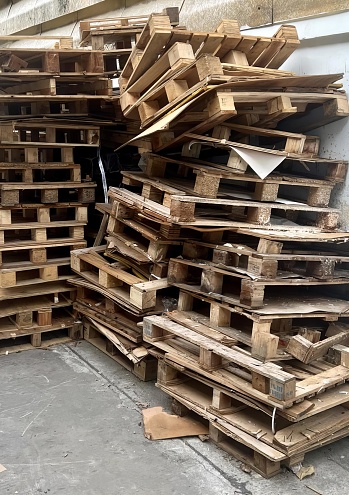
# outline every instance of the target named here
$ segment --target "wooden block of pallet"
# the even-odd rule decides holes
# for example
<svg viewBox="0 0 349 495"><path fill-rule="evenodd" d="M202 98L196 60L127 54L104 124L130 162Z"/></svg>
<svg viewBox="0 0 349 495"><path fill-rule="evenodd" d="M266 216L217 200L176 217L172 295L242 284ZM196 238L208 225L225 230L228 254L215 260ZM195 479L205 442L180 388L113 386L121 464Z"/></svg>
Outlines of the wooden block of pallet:
<svg viewBox="0 0 349 495"><path fill-rule="evenodd" d="M129 341L118 336L116 341L116 337L112 335L112 332L106 332L104 327L84 318L84 339L106 354L129 371L130 371L143 381L148 381L156 379L157 369L157 360L147 355L148 353L144 347L133 344ZM137 353L143 357L137 358Z"/></svg>
<svg viewBox="0 0 349 495"><path fill-rule="evenodd" d="M94 202L95 196L95 190L96 184L85 182L68 182L62 183L54 182L24 183L9 182L0 184L0 193L1 197L0 201L2 206L13 206L22 202L28 204L32 203L34 205L38 203L37 198L38 190L40 194L41 203L51 205L55 203L62 203L70 201L82 203L89 203Z"/></svg>
<svg viewBox="0 0 349 495"><path fill-rule="evenodd" d="M118 262L110 264L97 253L105 251L105 245L98 248L90 248L71 252L71 263L72 269L85 278L108 290L109 293L122 302L138 308L140 311L155 308L156 304L157 291L168 287L167 279L163 279L147 281L132 274L127 266Z"/></svg>

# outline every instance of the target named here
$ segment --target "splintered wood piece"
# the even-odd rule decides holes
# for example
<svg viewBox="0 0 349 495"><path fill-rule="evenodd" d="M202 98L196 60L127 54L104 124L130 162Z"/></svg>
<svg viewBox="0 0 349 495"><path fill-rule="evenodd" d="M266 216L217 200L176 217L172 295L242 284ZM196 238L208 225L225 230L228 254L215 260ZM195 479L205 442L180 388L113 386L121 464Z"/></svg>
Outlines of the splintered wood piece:
<svg viewBox="0 0 349 495"><path fill-rule="evenodd" d="M288 343L286 350L293 356L297 359L307 364L325 355L328 351L333 345L338 344L344 341L348 341L349 337L349 329L348 331L342 332L330 337L328 337L321 341L316 343L312 343L301 335L297 335L291 338Z"/></svg>

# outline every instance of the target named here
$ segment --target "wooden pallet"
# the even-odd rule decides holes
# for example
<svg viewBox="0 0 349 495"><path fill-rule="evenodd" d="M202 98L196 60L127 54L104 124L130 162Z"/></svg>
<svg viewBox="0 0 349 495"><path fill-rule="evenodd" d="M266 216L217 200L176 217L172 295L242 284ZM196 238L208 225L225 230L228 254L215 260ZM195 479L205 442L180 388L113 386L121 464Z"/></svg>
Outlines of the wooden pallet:
<svg viewBox="0 0 349 495"><path fill-rule="evenodd" d="M129 56L131 52L131 48L125 48L102 51L103 50L89 50L65 48L31 48L1 47L0 66L4 72L14 72L18 73L22 71L42 72L54 74L67 73L84 72L92 74L102 75L110 70L110 65L114 65L114 70L116 67L116 61L121 57Z"/></svg>
<svg viewBox="0 0 349 495"><path fill-rule="evenodd" d="M273 278L251 278L248 273L225 266L225 270L210 262L195 262L183 259L170 259L168 273L168 281L177 287L201 294L208 294L213 298L229 304L240 305L245 308L260 308L264 306L267 299L276 295L282 290L289 296L306 293L309 287L319 287L324 293L328 286L332 288L337 285L347 285L349 281L347 277L328 280L318 279L310 276L298 277L291 276L287 277L277 276Z"/></svg>
<svg viewBox="0 0 349 495"><path fill-rule="evenodd" d="M140 263L162 263L169 260L173 252L175 256L181 253L181 241L171 241L160 236L155 239L150 238L149 234L140 235L136 230L129 227L120 221L113 218L111 218L108 224L107 232L111 235L106 237L107 243L107 253L110 255L118 252L124 256L131 258ZM161 271L161 266L157 269ZM121 232L117 232L120 228Z"/></svg>
<svg viewBox="0 0 349 495"><path fill-rule="evenodd" d="M63 256L70 256L70 250L79 249L86 247L86 240L70 238L52 239L48 241L29 241L18 243L15 242L2 246L0 252L0 261L2 268L13 267L16 262L19 266L23 263L31 264L34 266L44 264L48 261Z"/></svg>
<svg viewBox="0 0 349 495"><path fill-rule="evenodd" d="M62 148L66 147L70 148L73 146L94 146L98 147L100 144L100 127L95 125L87 125L82 122L78 126L74 124L54 122L51 119L48 123L27 121L11 123L2 123L0 130L0 143L2 148L7 147L25 148L36 147Z"/></svg>
<svg viewBox="0 0 349 495"><path fill-rule="evenodd" d="M187 134L204 135L210 130L235 116L234 123L238 124L258 126L260 128L275 128L279 122L287 118L288 124L294 116L293 122L301 122L299 126L290 126L288 130L296 132L305 132L349 115L348 101L345 94L326 89L328 85L339 79L339 74L324 77L320 76L285 77L272 79L248 80L241 82L229 82L218 86L209 87L202 93L193 96L187 104L182 106L182 110L178 109L172 119L168 116L158 120L151 129L155 132L162 128L162 125L168 125L168 130L158 133L153 140L153 151L158 152L168 148L172 148L189 140ZM224 95L227 101L229 94L229 108L231 114L221 112L214 115L207 106L208 101L216 101L213 95L218 93ZM311 126L301 119L297 108L304 104L308 106L311 113L310 106L314 105L318 110L317 114L318 121ZM283 89L288 86L296 87L298 91L284 93ZM311 93L312 84L319 87L319 92ZM149 125L150 121L144 120L143 127ZM210 103L211 111L216 104ZM216 140L217 144L222 144L220 140ZM150 118L154 118L153 113Z"/></svg>
<svg viewBox="0 0 349 495"><path fill-rule="evenodd" d="M62 95L52 96L48 99L46 95L16 95L4 97L0 95L1 120L5 122L15 119L23 119L23 117L32 119L37 118L42 119L50 115L50 119L57 118L61 119L69 117L79 122L82 119L87 119L90 113L95 112L100 114L100 116L104 115L106 107L110 108L114 117L115 108L113 104L118 101L118 97L105 97L97 95L85 95L81 96L75 95Z"/></svg>
<svg viewBox="0 0 349 495"><path fill-rule="evenodd" d="M44 308L49 308L53 309L62 308L69 308L73 303L75 296L76 289L67 285L65 282L55 283L55 286L50 285L47 293L40 294L36 296L27 295L21 299L12 299L0 301L0 319L5 321L6 318L14 322L18 329L27 328L31 328L32 324L37 321L38 311ZM51 287L54 290L51 292Z"/></svg>
<svg viewBox="0 0 349 495"><path fill-rule="evenodd" d="M151 343L165 353L165 359L232 389L240 394L278 409L284 409L308 397L342 383L349 378L349 370L344 366L334 366L324 362L317 368L313 369L313 375L297 382L295 375L285 371L279 366L273 363L262 363L238 348L230 348L210 338L199 334L162 316L146 316L143 323L143 336L145 341Z"/></svg>
<svg viewBox="0 0 349 495"><path fill-rule="evenodd" d="M152 219L157 219L165 223L171 223L188 226L224 227L231 228L243 227L256 228L263 226L273 229L283 229L282 224L285 220L289 230L307 230L307 225L312 225L320 231L334 230L338 224L339 210L331 208L313 207L300 203L292 204L246 201L242 200L202 198L193 196L179 195L170 196L168 200L169 206L165 206L155 200L163 196L163 188L159 182L158 188L160 192L158 197L150 200L124 189L111 187L108 194L110 198L142 212L142 214ZM315 214L315 219L297 216L303 213L305 215ZM287 222L291 218L298 221ZM275 215L275 221L271 215ZM311 232L313 229L308 227Z"/></svg>
<svg viewBox="0 0 349 495"><path fill-rule="evenodd" d="M138 263L148 264L152 262L156 264L156 275L160 276L164 268L160 266L171 257L171 253L176 253L174 257L182 253L182 242L179 240L169 239L161 233L161 228L157 226L153 226L137 216L133 210L129 210L116 202L113 203L108 210L102 208L107 217L106 231L110 236L106 237L107 243L107 253L110 255L117 253L133 259ZM101 206L97 205L97 209L101 210Z"/></svg>
<svg viewBox="0 0 349 495"><path fill-rule="evenodd" d="M90 290L98 293L99 294L115 303L119 309L126 310L130 315L135 316L140 318L148 315L159 314L163 313L166 309L164 305L161 297L158 298L155 308L147 309L142 311L141 314L138 308L132 305L125 304L121 299L117 299L109 290L97 285L93 282L89 282L87 279L80 277L75 277L75 276L68 280L67 282L76 288L81 288Z"/></svg>
<svg viewBox="0 0 349 495"><path fill-rule="evenodd" d="M316 449L326 443L331 443L334 439L332 435L337 439L347 435L348 431L348 412L345 401L343 406L334 405L331 410L317 413L318 415L302 420L297 424L290 424L281 417L277 417L277 430L275 435L272 431L271 424L272 411L259 410L256 404L244 404L237 396L207 380L201 381L199 375L181 373L176 369L160 361L159 365L157 387L174 398L174 411L184 416L191 410L208 420L210 424L210 439L238 459L267 478L277 474L280 470L281 465L290 466L302 461L306 452ZM293 448L291 453L284 443L278 443L278 439L286 438L291 430L294 435L291 442ZM308 436L303 433L309 431L313 432ZM334 420L331 425L330 419L332 415ZM324 426L318 429L319 422Z"/></svg>
<svg viewBox="0 0 349 495"><path fill-rule="evenodd" d="M45 263L35 265L34 263L28 262L22 262L6 263L1 266L0 271L0 288L26 286L30 286L34 284L44 283L55 280L62 281L71 278L70 263L70 257L49 260ZM30 287L27 288L30 292Z"/></svg>
<svg viewBox="0 0 349 495"><path fill-rule="evenodd" d="M157 371L157 360L147 355L147 350L142 346L135 344L119 336L110 335L113 333L105 332L105 328L101 325L96 326L91 320L83 318L84 330L84 339L107 355L143 381L150 381L156 379ZM140 360L137 356L137 353L143 356Z"/></svg>
<svg viewBox="0 0 349 495"><path fill-rule="evenodd" d="M25 95L32 92L38 95L46 95L50 96L63 95L91 95L112 96L113 92L112 81L106 77L99 77L95 75L84 75L79 73L75 74L61 72L58 78L53 78L52 73L46 72L41 72L29 71L22 73L2 73L0 77L0 87L7 95Z"/></svg>
<svg viewBox="0 0 349 495"><path fill-rule="evenodd" d="M74 220L66 220L68 221L44 222L32 222L28 224L21 223L13 224L4 224L0 226L0 246L5 246L9 245L10 247L14 244L17 246L23 245L25 246L28 242L35 241L39 243L48 241L51 239L57 239L70 237L79 240L84 240L84 227L87 222L78 222Z"/></svg>
<svg viewBox="0 0 349 495"><path fill-rule="evenodd" d="M121 109L128 118L143 119L144 112L143 107L149 105L156 117L163 115L179 104L184 99L207 85L222 84L243 77L265 78L272 77L289 77L294 75L290 72L260 69L254 67L223 63L219 58L208 54L202 54L195 60L192 47L186 43L175 43L163 56L158 59L152 67L123 92L120 98Z"/></svg>
<svg viewBox="0 0 349 495"><path fill-rule="evenodd" d="M272 177L268 180L262 180L250 174L246 177L242 176L235 177L234 172L222 171L213 168L206 170L195 165L181 165L177 162L172 169L179 168L179 172L188 172L184 177L176 176L162 178L154 176L149 177L141 172L122 172L123 177L122 182L127 186L133 186L133 191L141 192L142 196L152 199L160 196L162 190L162 204L170 203L167 198L171 195L186 195L214 198L218 197L224 199L247 199L266 202L280 202L288 200L296 203L298 197L300 202L309 206L324 207L329 206L332 191L335 185L332 181L312 180L301 178L290 178ZM285 190L286 196L279 192L280 187Z"/></svg>
<svg viewBox="0 0 349 495"><path fill-rule="evenodd" d="M297 277L309 276L319 279L329 280L341 277L349 277L348 267L349 257L337 251L331 246L326 246L327 250L308 249L299 242L290 243L284 247L281 242L271 241L264 243L269 251L263 252L262 242L255 248L243 242L244 238L242 233L241 236L232 236L231 242L218 240L219 244L196 241L185 241L183 247L183 256L188 259L202 260L209 261L224 269L224 267L234 267L242 273L249 275L252 279L265 278L275 279L278 275L284 278L299 276ZM233 239L240 239L240 243L234 243Z"/></svg>
<svg viewBox="0 0 349 495"><path fill-rule="evenodd" d="M89 281L107 290L112 299L125 305L137 308L139 312L156 307L157 301L157 292L168 287L167 279L163 279L147 281L130 273L131 269L123 263L118 262L112 263L108 263L99 253L104 253L105 245L98 248L91 248L73 251L71 253L71 265L73 270Z"/></svg>
<svg viewBox="0 0 349 495"><path fill-rule="evenodd" d="M0 302L8 301L12 299L16 300L20 299L21 300L28 298L31 298L36 296L49 295L53 294L54 298L58 300L61 293L67 293L74 294L75 289L67 284L65 280L63 281L49 281L44 284L40 283L31 285L29 292L28 288L19 286L17 287L12 287L4 288L0 289Z"/></svg>
<svg viewBox="0 0 349 495"><path fill-rule="evenodd" d="M8 333L12 336L10 337L3 337L4 333L0 329L0 355L6 355L15 352L20 352L37 348L45 349L51 346L65 343L82 339L83 335L81 323L76 323L72 317L57 317L52 320L52 324L44 327L35 326L30 330L17 331L15 330L10 330L11 324L7 325L9 329Z"/></svg>
<svg viewBox="0 0 349 495"><path fill-rule="evenodd" d="M19 181L26 183L27 182L36 182L46 180L53 182L56 181L66 181L81 182L81 168L80 164L56 162L38 162L34 163L22 162L13 163L9 162L0 162L0 172L2 181L10 182Z"/></svg>
<svg viewBox="0 0 349 495"><path fill-rule="evenodd" d="M0 193L1 197L0 201L2 206L13 206L25 202L28 206L31 202L34 208L39 201L44 204L51 205L58 203L70 202L91 203L95 201L95 190L96 184L89 182L70 182L61 183L55 182L23 183L15 182L0 183ZM37 200L40 193L40 201Z"/></svg>
<svg viewBox="0 0 349 495"><path fill-rule="evenodd" d="M274 38L269 38L267 43L260 38L240 34L239 26L236 21L223 21L218 27L215 33L199 32L171 29L170 19L164 15L152 14L144 28L128 61L121 74L121 91L129 87L156 62L159 52L167 50L177 42L187 43L191 46L196 56L205 53L219 56L224 61L229 62L238 60L245 65L252 65L262 67L278 68L299 45L296 29L292 27L281 27ZM286 40L284 36L289 37L286 50L285 46Z"/></svg>
<svg viewBox="0 0 349 495"><path fill-rule="evenodd" d="M300 188L307 193L307 201L310 205L314 199L315 205L321 202L316 196L320 196L319 189L324 189L324 198L322 202L326 201L325 193L330 194L331 190L336 183L344 181L348 163L342 161L325 159L318 157L305 157L294 153L291 158L287 158L279 164L276 170L262 179L251 169L245 170L237 168L243 165L242 161L238 162L237 156L231 153L231 148L219 144L220 159L226 163L220 164L213 161L203 161L195 158L199 153L204 145L197 142L189 143L183 147L183 156L178 158L166 157L150 153L143 153L142 158L144 173L150 178L158 178L164 181L178 177L188 178L194 181L193 187L195 192L214 198L221 186L222 181L226 184L231 184L236 187L242 182L248 183L248 189L254 191L255 199L261 200L265 197L275 201L279 192L285 193L285 186L292 189L293 194L298 191L295 187ZM306 164L307 169L300 167L301 163ZM185 153L195 156L184 157Z"/></svg>
<svg viewBox="0 0 349 495"><path fill-rule="evenodd" d="M107 44L114 43L117 48L126 47L131 47L131 39L134 43L136 39L136 35L141 33L148 20L148 15L138 15L140 16L117 17L102 19L93 19L85 21L80 21L80 42L79 46L86 46L91 45L95 49L101 49ZM179 24L179 12L178 7L163 8L163 14L169 16L171 25L175 26ZM125 46L125 37L127 46Z"/></svg>
<svg viewBox="0 0 349 495"><path fill-rule="evenodd" d="M252 356L263 361L282 361L292 359L292 355L306 363L324 356L333 345L340 342L349 343L347 326L349 321L346 317L346 309L348 305L345 300L333 300L322 297L317 302L318 306L312 306L315 298L308 297L302 300L300 295L288 300L288 313L277 312L278 299L272 299L268 300L269 305L275 309L264 315L256 313L257 310L242 310L240 306L233 306L213 300L210 295L205 296L181 289L179 294L177 310L169 312L167 316L175 322L204 335L210 336L214 339L227 345L232 340L239 342L241 346L247 347ZM308 303L308 313L301 312ZM281 302L279 310L285 310ZM321 310L321 303L325 309ZM299 306L300 301L304 306Z"/></svg>
<svg viewBox="0 0 349 495"><path fill-rule="evenodd" d="M78 223L87 223L88 206L78 203L70 202L68 203L42 204L27 205L23 204L11 206L6 206L6 208L0 210L0 228L3 226L11 226L15 229L18 224L20 229L22 224L26 223L28 229L32 223L50 223L73 220Z"/></svg>
<svg viewBox="0 0 349 495"><path fill-rule="evenodd" d="M149 349L150 354L155 356L158 360L158 382L157 386L164 386L178 393L185 390L187 385L197 394L197 398L207 396L206 410L217 415L221 414L222 420L223 414L237 413L241 410L247 409L257 411L262 419L265 415L271 419L273 415L274 409L247 396L240 394L233 390L221 385L214 381L198 373L191 371L183 366L177 365L167 358L164 353L153 347ZM348 405L348 399L345 394L349 388L348 383L344 383L305 400L290 407L282 410L278 409L276 413L277 422L276 423L279 430L280 428L279 420L283 426L297 423L302 420L316 416L339 405ZM264 435L260 435L261 431L255 427L253 436L262 439ZM308 376L313 376L314 373L308 373ZM307 371L303 371L305 377L307 375ZM270 419L268 419L268 427L270 427ZM236 406L231 409L234 404Z"/></svg>

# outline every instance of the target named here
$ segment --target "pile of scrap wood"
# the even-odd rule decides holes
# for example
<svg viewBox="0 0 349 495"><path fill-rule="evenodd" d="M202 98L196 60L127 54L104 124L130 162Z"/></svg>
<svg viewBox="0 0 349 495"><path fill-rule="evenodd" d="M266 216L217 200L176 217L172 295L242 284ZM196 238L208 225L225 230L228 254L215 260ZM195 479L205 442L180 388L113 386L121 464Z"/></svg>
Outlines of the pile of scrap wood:
<svg viewBox="0 0 349 495"><path fill-rule="evenodd" d="M223 21L214 33L200 33L174 28L166 14L152 15L141 32L120 77L120 106L128 122L124 133L109 131L108 139L120 146L127 144L138 147L140 171L123 172L123 187L109 189L109 204L99 206L107 226L105 246L72 253L72 266L82 277L75 284L106 297L89 306L87 293L82 292L76 308L88 316L133 342L129 328L142 340L140 323L143 318L143 336L148 352L158 359L157 386L174 398L182 413L190 409L210 422L210 439L266 477L276 474L282 465L292 466L302 460L306 452L346 436L349 431L349 360L348 301L345 296L349 281L348 233L339 230L339 210L329 206L333 187L344 181L348 163L319 156L319 138L305 132L349 115L347 97L337 82L342 75L300 76L278 69L300 44L293 26L282 26L272 38L242 35L235 21Z"/></svg>

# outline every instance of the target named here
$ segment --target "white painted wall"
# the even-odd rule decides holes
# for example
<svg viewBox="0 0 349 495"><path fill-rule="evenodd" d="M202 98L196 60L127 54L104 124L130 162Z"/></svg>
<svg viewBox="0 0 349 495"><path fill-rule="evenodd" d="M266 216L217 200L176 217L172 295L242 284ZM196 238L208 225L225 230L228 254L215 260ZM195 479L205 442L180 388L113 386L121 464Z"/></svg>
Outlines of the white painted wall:
<svg viewBox="0 0 349 495"><path fill-rule="evenodd" d="M343 73L343 87L349 96L349 12L307 20L292 22L296 27L301 41L301 45L284 64L282 68L293 71L300 75L317 74ZM321 156L337 159L344 159L349 161L349 117L311 131L311 135L318 135L321 139ZM332 206L341 208L341 227L349 231L349 174L345 183L336 187L333 193ZM244 30L245 34L253 34L270 36L275 33L277 26L273 25L260 28Z"/></svg>

